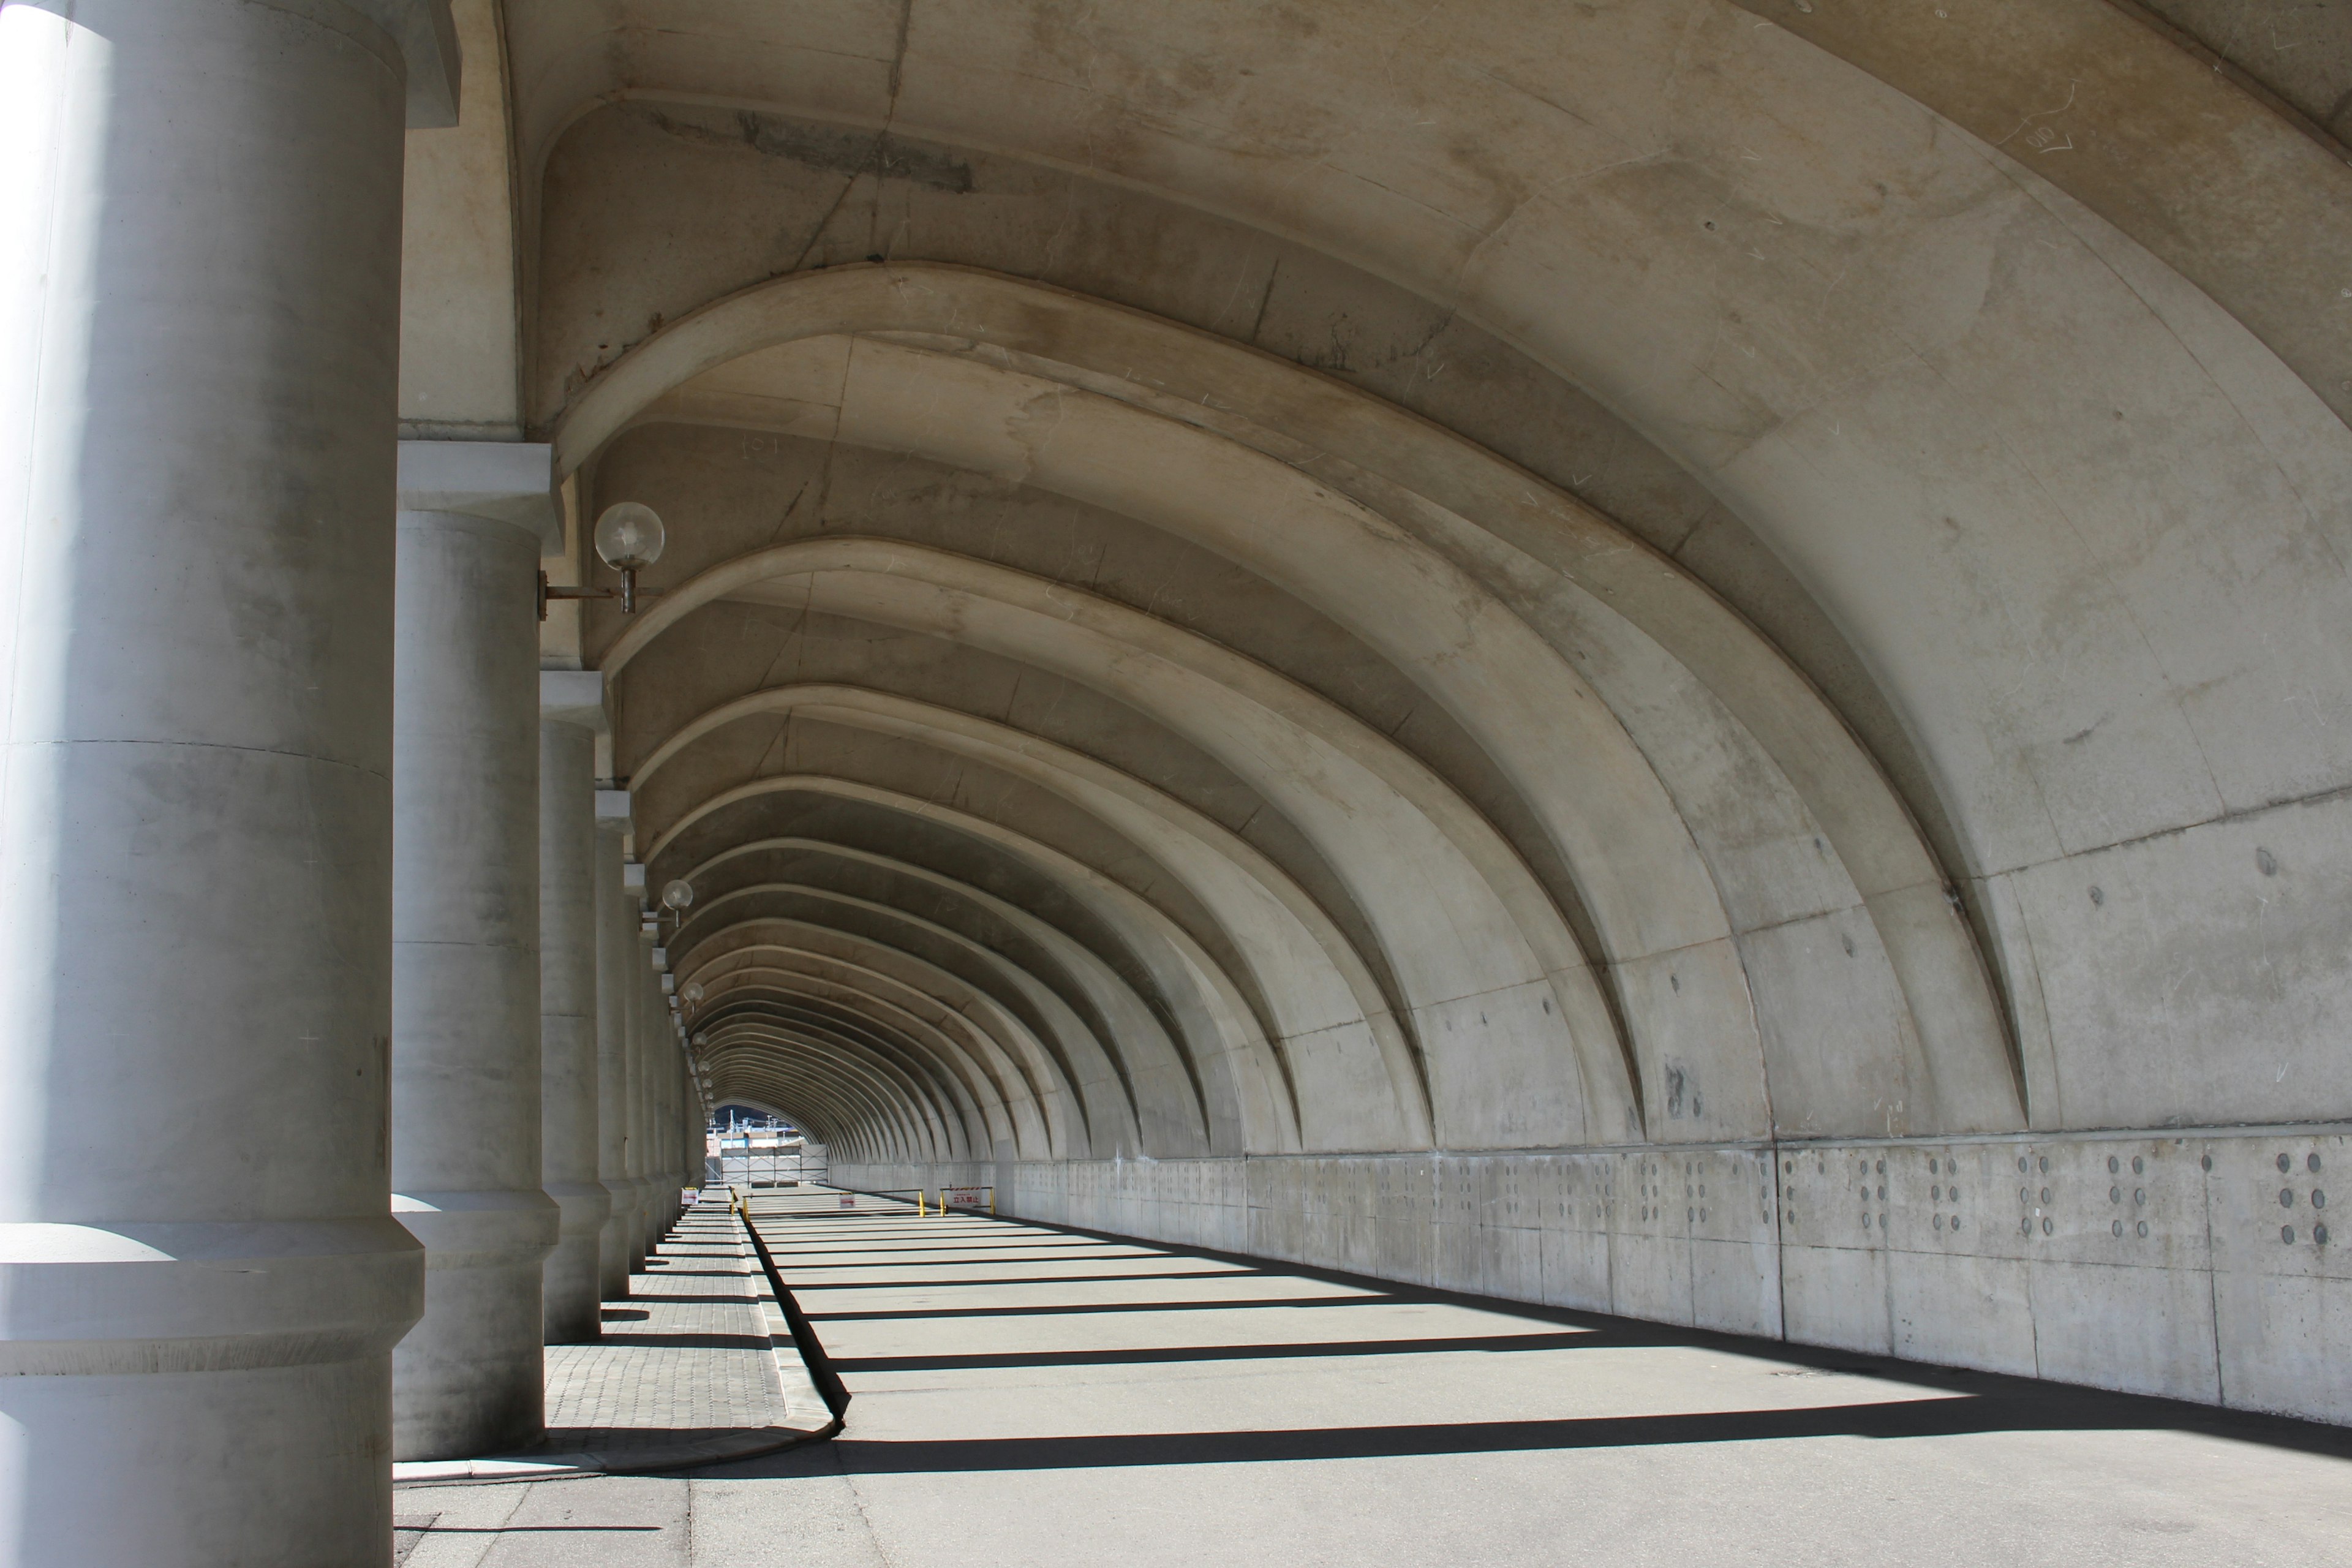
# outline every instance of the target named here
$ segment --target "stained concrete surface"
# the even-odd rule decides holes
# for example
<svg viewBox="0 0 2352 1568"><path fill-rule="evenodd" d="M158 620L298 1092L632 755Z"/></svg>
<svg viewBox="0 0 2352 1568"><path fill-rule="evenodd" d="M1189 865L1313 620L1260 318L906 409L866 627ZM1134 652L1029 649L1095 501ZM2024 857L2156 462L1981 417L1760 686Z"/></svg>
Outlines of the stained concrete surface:
<svg viewBox="0 0 2352 1568"><path fill-rule="evenodd" d="M2075 1563L2293 1565L2340 1563L2352 1507L2352 1438L2336 1429L2229 1415L2200 1407L1674 1331L1619 1320L1547 1312L966 1215L922 1218L898 1204L814 1194L757 1199L755 1221L856 1398L839 1440L686 1476L403 1489L397 1510L408 1568L676 1564L709 1568L1101 1563Z"/></svg>

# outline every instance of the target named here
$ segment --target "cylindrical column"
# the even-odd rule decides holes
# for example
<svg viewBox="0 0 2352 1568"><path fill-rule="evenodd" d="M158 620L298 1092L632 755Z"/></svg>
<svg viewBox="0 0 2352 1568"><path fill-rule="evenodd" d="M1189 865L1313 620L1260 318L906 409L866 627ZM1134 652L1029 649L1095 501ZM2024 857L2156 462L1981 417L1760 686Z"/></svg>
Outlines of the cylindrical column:
<svg viewBox="0 0 2352 1568"><path fill-rule="evenodd" d="M267 9L229 0L85 0L0 9L0 1557L16 1568L118 1563L382 1563L391 1521L391 1346L420 1310L417 1247L384 1211L383 1077L391 906L391 529L404 90L398 49L355 8Z"/></svg>
<svg viewBox="0 0 2352 1568"><path fill-rule="evenodd" d="M647 1071L647 1033L644 997L649 969L652 938L643 930L641 902L632 898L630 913L635 933L625 977L628 1032L626 1162L630 1184L635 1196L635 1229L630 1237L632 1270L643 1271L652 1232L653 1185L648 1176L644 1096Z"/></svg>
<svg viewBox="0 0 2352 1568"><path fill-rule="evenodd" d="M0 1557L16 1568L385 1561L390 1519L389 1352L419 1309L420 1258L387 1212L384 1127L389 944L392 524L404 65L382 30L336 4L270 8L222 0L81 0L0 9Z"/></svg>
<svg viewBox="0 0 2352 1568"><path fill-rule="evenodd" d="M599 1097L598 1176L614 1196L600 1244L600 1294L603 1300L621 1300L629 1297L633 1234L639 1230L640 1196L626 1172L628 1016L625 987L627 968L636 955L634 903L622 890L620 828L625 825L625 816L608 820L600 814L595 850L597 1030Z"/></svg>
<svg viewBox="0 0 2352 1568"><path fill-rule="evenodd" d="M530 1442L542 1426L541 1264L557 1239L558 1208L541 1188L538 719L535 574L551 460L546 447L404 442L394 643L393 1170L394 1210L427 1249L425 1314L394 1355L394 1450L400 1459L467 1458Z"/></svg>
<svg viewBox="0 0 2352 1568"><path fill-rule="evenodd" d="M642 1149L642 1178L646 1194L645 1247L649 1254L655 1252L669 1226L663 1199L658 1103L664 1043L659 971L653 966L652 950L658 944L658 934L648 933L645 962L640 965L637 1001L639 1022L640 1070L635 1135Z"/></svg>
<svg viewBox="0 0 2352 1568"><path fill-rule="evenodd" d="M558 1239L542 1269L542 1332L547 1343L581 1343L601 1338L600 1238L614 1204L599 1177L599 1064L597 1024L595 860L599 837L594 816L594 719L601 717L601 678L593 672L550 671L541 674L540 777L540 1024L541 1094L541 1187L562 1211Z"/></svg>

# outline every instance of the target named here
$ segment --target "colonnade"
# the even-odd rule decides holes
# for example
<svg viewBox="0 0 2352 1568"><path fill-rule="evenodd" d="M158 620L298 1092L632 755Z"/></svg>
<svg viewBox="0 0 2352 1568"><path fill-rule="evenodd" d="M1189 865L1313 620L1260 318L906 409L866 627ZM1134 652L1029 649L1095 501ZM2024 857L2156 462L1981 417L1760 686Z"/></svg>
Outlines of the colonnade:
<svg viewBox="0 0 2352 1568"><path fill-rule="evenodd" d="M699 1165L698 1097L593 773L599 677L539 671L533 578L556 510L544 446L394 442L404 128L454 95L446 9L422 0L90 1L0 13L0 554L18 583L0 645L0 1559L15 1563L382 1563L389 1542L392 1460L476 1455L532 1441L541 1425L541 1342L588 1339Z"/></svg>

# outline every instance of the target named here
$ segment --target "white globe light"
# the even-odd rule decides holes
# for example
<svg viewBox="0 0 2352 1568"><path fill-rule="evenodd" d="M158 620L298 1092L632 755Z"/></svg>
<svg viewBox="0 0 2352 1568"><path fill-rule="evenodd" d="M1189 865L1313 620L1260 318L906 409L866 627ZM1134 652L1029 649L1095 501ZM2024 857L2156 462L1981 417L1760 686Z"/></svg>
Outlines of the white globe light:
<svg viewBox="0 0 2352 1568"><path fill-rule="evenodd" d="M705 994L704 989L698 982L689 982L683 990L683 997L688 1004L698 1004L703 998Z"/></svg>
<svg viewBox="0 0 2352 1568"><path fill-rule="evenodd" d="M666 885L662 893L662 902L672 910L683 910L693 902L695 895L691 885L684 879L674 879Z"/></svg>
<svg viewBox="0 0 2352 1568"><path fill-rule="evenodd" d="M635 570L651 565L661 556L666 542L666 531L660 517L650 508L641 503L624 501L604 510L593 530L593 544L599 558L614 570Z"/></svg>

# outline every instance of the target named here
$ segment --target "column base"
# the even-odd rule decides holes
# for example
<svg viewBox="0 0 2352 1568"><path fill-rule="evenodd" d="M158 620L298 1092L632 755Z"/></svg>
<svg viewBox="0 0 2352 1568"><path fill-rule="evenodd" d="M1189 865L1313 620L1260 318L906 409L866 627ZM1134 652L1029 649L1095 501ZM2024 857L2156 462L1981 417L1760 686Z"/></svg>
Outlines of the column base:
<svg viewBox="0 0 2352 1568"><path fill-rule="evenodd" d="M551 1183L544 1187L561 1212L558 1239L542 1268L542 1340L547 1344L591 1343L601 1338L602 1235L614 1210L614 1196L599 1183Z"/></svg>
<svg viewBox="0 0 2352 1568"><path fill-rule="evenodd" d="M631 1272L630 1240L633 1214L624 1179L615 1177L606 1184L611 1198L612 1209L600 1232L599 1262L599 1295L601 1300L626 1300L631 1294Z"/></svg>
<svg viewBox="0 0 2352 1568"><path fill-rule="evenodd" d="M542 1192L513 1192L394 1194L394 1214L426 1247L423 1316L393 1353L393 1457L399 1460L467 1458L523 1447L535 1440L544 1426L541 1270L559 1237L560 1210Z"/></svg>
<svg viewBox="0 0 2352 1568"><path fill-rule="evenodd" d="M0 1224L0 1548L26 1568L121 1563L176 1568L232 1563L380 1565L390 1527L390 1350L422 1309L423 1260L415 1241L389 1219L133 1225Z"/></svg>

